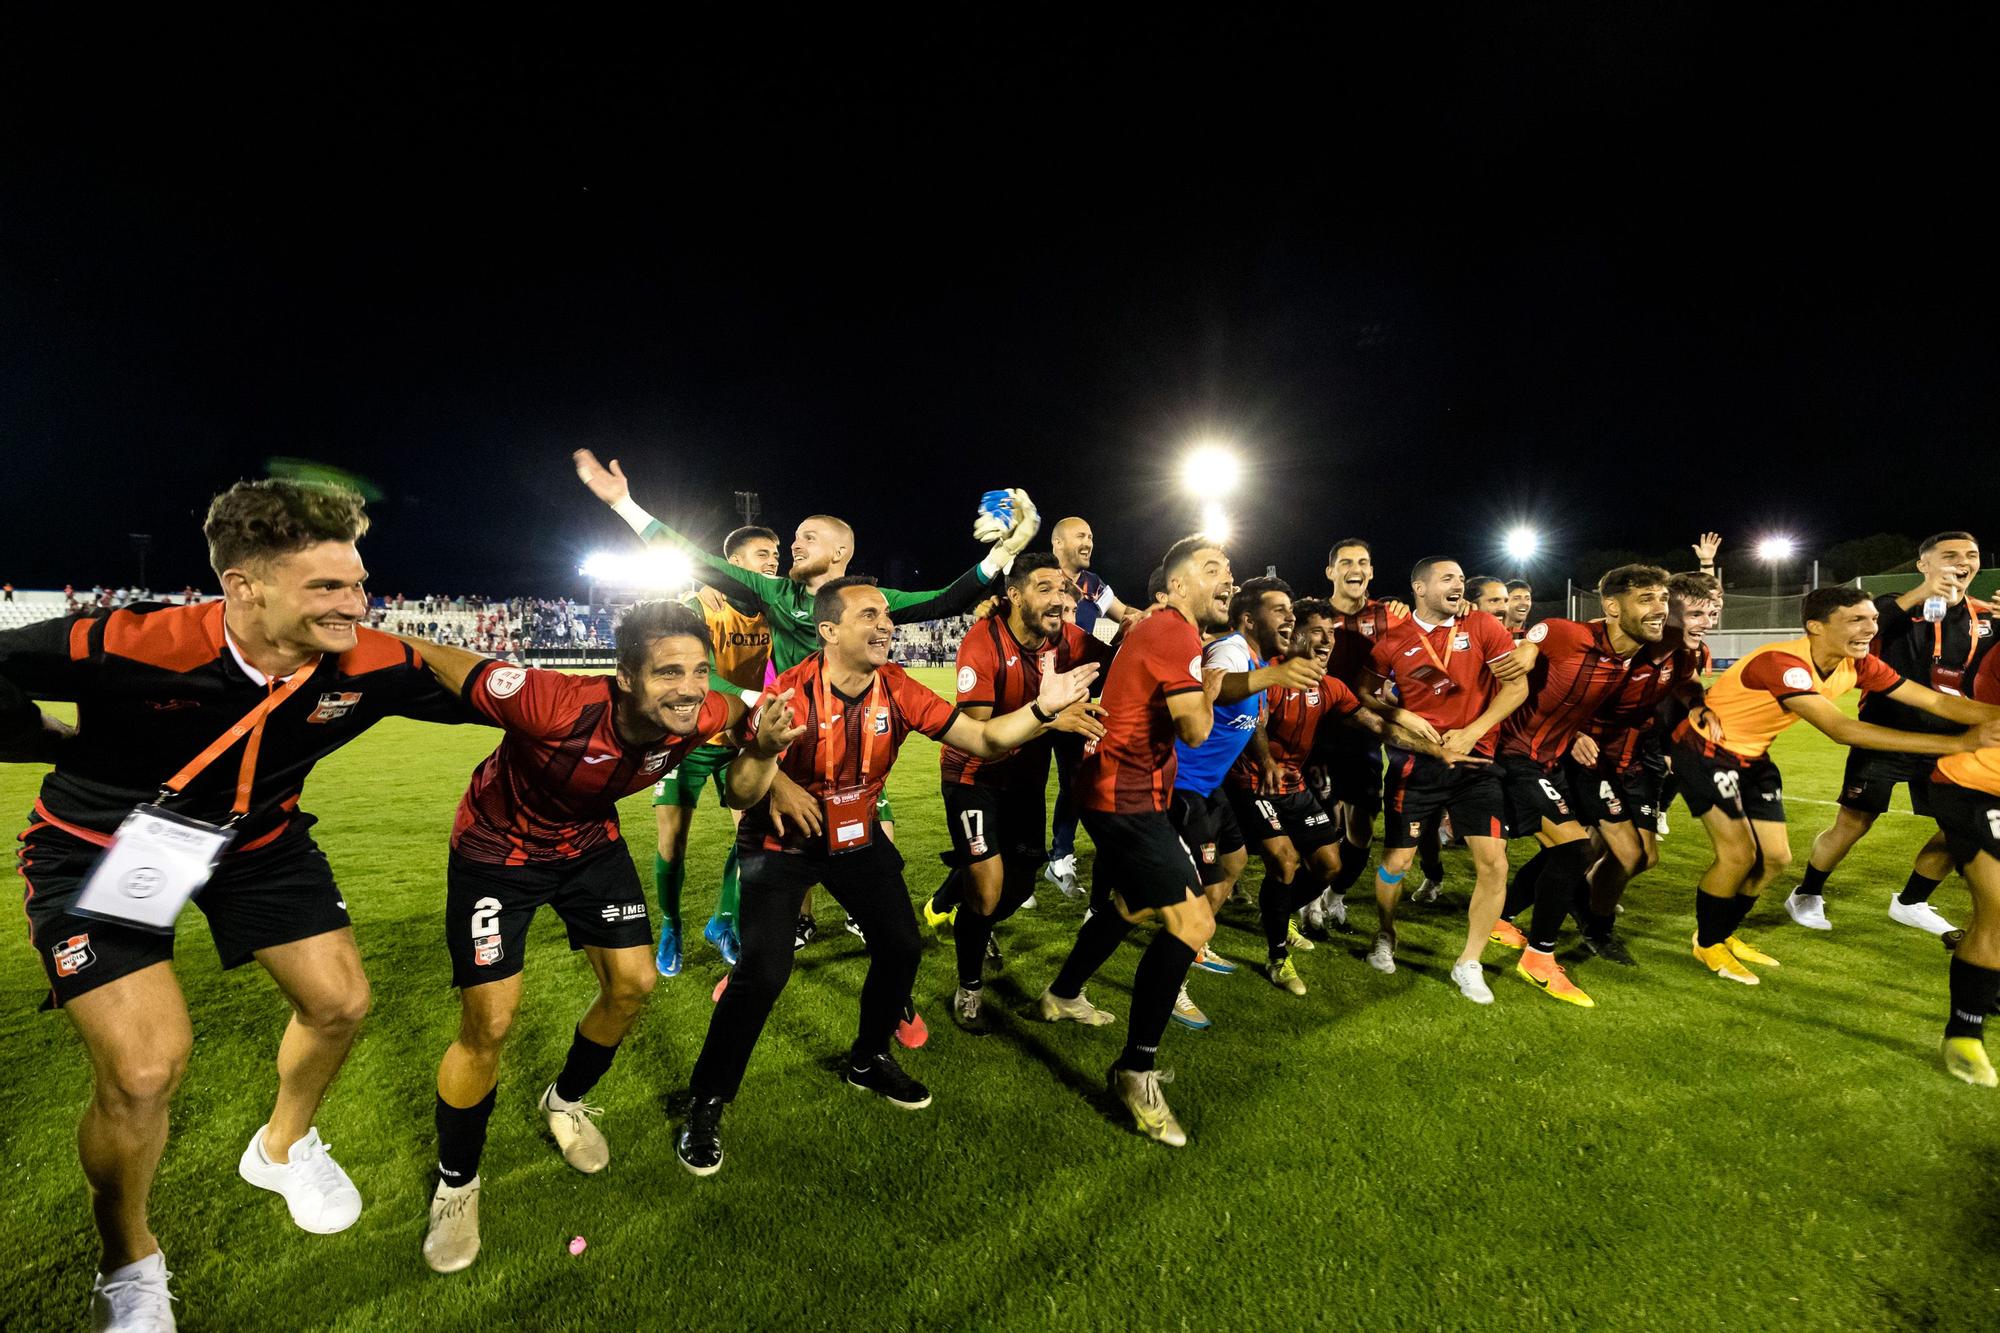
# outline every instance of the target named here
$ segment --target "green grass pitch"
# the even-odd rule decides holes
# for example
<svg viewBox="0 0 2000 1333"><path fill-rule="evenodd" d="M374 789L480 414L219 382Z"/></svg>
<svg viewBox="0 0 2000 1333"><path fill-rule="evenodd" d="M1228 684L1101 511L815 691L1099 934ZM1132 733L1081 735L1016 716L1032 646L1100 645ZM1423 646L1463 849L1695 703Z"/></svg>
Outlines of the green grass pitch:
<svg viewBox="0 0 2000 1333"><path fill-rule="evenodd" d="M441 928L446 833L465 778L495 734L390 722L320 767L306 795L347 896L375 990L372 1017L317 1123L368 1201L358 1225L332 1238L296 1231L278 1199L239 1182L234 1160L269 1105L284 1002L257 968L220 974L200 914L184 917L177 963L198 1033L153 1203L188 1329L1489 1327L1992 1326L2000 1097L1949 1080L1938 1065L1947 957L1935 939L1887 922L1885 905L1931 825L1891 813L1832 881L1830 937L1793 928L1773 895L1745 931L1785 963L1754 992L1714 979L1688 956L1693 881L1708 857L1702 832L1679 805L1661 866L1632 886L1623 922L1641 966L1571 964L1600 1007L1583 1012L1539 997L1489 948L1494 1007L1468 1005L1447 982L1471 871L1456 852L1444 903L1407 911L1400 971L1384 978L1362 962L1374 908L1358 893L1355 932L1299 957L1311 994L1295 1001L1250 972L1190 980L1213 1030L1170 1029L1161 1059L1192 1144L1178 1153L1138 1138L1104 1098L1101 1080L1121 1041L1136 948L1115 958L1090 993L1122 1021L1108 1030L1044 1026L1027 1015L1067 948L1082 909L1053 891L999 931L1008 965L990 988L1001 1031L974 1041L949 1022L950 951L929 943L917 990L932 1041L903 1060L936 1094L932 1109L909 1115L841 1087L830 1064L851 1039L864 953L828 902L725 1122L726 1169L696 1181L673 1158L671 1110L702 1040L721 963L697 936L715 895L727 823L706 804L695 827L687 906L689 969L660 988L598 1092L613 1162L595 1179L565 1168L531 1113L594 986L548 913L531 935L524 1006L509 1048L483 1171L484 1252L469 1272L439 1278L418 1258L432 1163L433 1072L457 1020ZM35 1011L42 975L20 928L0 954L0 1122L6 1133L4 1327L81 1328L96 1251L71 1135L89 1080L67 1021ZM934 887L943 843L934 746L915 738L891 777L912 894ZM1780 742L1799 863L1838 790L1841 753L1803 726ZM1216 946L1241 962L1259 956L1253 916L1226 908ZM648 796L626 802L625 833L649 881L654 837ZM0 768L0 807L24 815L39 771ZM1936 901L1962 924L1968 896L1954 879Z"/></svg>

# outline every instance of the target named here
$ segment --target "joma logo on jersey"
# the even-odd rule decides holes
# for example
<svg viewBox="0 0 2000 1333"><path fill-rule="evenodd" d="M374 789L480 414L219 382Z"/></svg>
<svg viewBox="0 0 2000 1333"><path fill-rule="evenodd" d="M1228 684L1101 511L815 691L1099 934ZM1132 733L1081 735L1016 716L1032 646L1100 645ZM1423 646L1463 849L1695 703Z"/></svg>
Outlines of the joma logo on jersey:
<svg viewBox="0 0 2000 1333"><path fill-rule="evenodd" d="M324 723L343 717L352 712L362 698L361 692L336 692L321 695L316 710L308 720L313 723Z"/></svg>

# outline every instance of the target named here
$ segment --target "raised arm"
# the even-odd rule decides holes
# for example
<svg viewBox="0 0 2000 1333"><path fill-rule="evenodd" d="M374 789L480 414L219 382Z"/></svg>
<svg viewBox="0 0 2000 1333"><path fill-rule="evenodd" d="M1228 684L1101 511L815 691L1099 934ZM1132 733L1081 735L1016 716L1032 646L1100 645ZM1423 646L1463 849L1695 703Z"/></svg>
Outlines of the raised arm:
<svg viewBox="0 0 2000 1333"><path fill-rule="evenodd" d="M578 476L594 495L614 510L646 544L674 549L692 561L697 579L715 588L739 607L753 605L760 608L784 587L785 580L741 568L654 518L631 498L629 484L617 459L602 465L591 450L581 449L571 455Z"/></svg>

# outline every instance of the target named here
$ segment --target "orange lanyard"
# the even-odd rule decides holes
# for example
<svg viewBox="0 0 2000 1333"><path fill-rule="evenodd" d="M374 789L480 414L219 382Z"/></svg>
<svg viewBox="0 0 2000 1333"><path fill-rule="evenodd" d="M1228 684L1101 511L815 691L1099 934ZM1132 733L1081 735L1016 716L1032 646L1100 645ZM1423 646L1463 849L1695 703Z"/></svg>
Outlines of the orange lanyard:
<svg viewBox="0 0 2000 1333"><path fill-rule="evenodd" d="M827 664L822 656L821 667L815 682L818 711L822 733L819 750L820 764L826 787L832 789L835 785L838 766L827 734L832 707L832 690L826 674ZM883 688L881 674L877 670L869 695L861 735L862 754L860 768L859 784L865 786L871 773L873 750L873 720L881 703Z"/></svg>
<svg viewBox="0 0 2000 1333"><path fill-rule="evenodd" d="M1970 665L1978 646L1977 617L1971 615L1968 626L1969 647L1964 664L1958 669L1961 674ZM1934 638L1933 673L1939 669L1942 657L1943 620L1932 622Z"/></svg>
<svg viewBox="0 0 2000 1333"><path fill-rule="evenodd" d="M1447 631L1445 654L1441 661L1427 634L1420 624L1417 626L1419 640L1433 664L1448 677L1448 666L1455 648L1456 622L1439 627Z"/></svg>
<svg viewBox="0 0 2000 1333"><path fill-rule="evenodd" d="M225 751L247 735L249 739L240 765L233 812L237 817L246 814L250 807L250 798L265 721L269 714L291 697L313 674L320 660L316 658L307 663L280 688L267 690L267 697L213 742L164 784L163 793L177 795Z"/></svg>

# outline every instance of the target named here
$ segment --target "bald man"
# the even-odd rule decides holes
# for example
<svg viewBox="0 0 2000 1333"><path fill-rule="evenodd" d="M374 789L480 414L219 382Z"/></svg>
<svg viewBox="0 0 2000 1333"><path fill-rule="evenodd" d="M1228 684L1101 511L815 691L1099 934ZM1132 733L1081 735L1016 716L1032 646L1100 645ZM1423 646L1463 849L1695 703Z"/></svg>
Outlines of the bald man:
<svg viewBox="0 0 2000 1333"><path fill-rule="evenodd" d="M1087 633L1098 633L1094 627L1100 618L1107 618L1113 626L1121 624L1136 613L1121 602L1107 583L1089 568L1094 547L1094 533L1086 520L1073 516L1062 519L1055 527L1052 536L1052 549L1065 576L1075 582L1083 593L1079 601L1076 618L1077 625Z"/></svg>
<svg viewBox="0 0 2000 1333"><path fill-rule="evenodd" d="M1073 516L1062 519L1052 531L1052 549L1064 576L1080 590L1073 622L1086 633L1108 642L1117 628L1138 614L1119 600L1109 585L1089 568L1094 548L1094 533L1086 520ZM1072 797L1072 777L1084 750L1082 738L1071 735L1056 735L1054 746L1059 789L1052 816L1049 855L1043 876L1068 896L1077 897L1082 892L1075 865L1075 836L1078 823L1077 807Z"/></svg>

